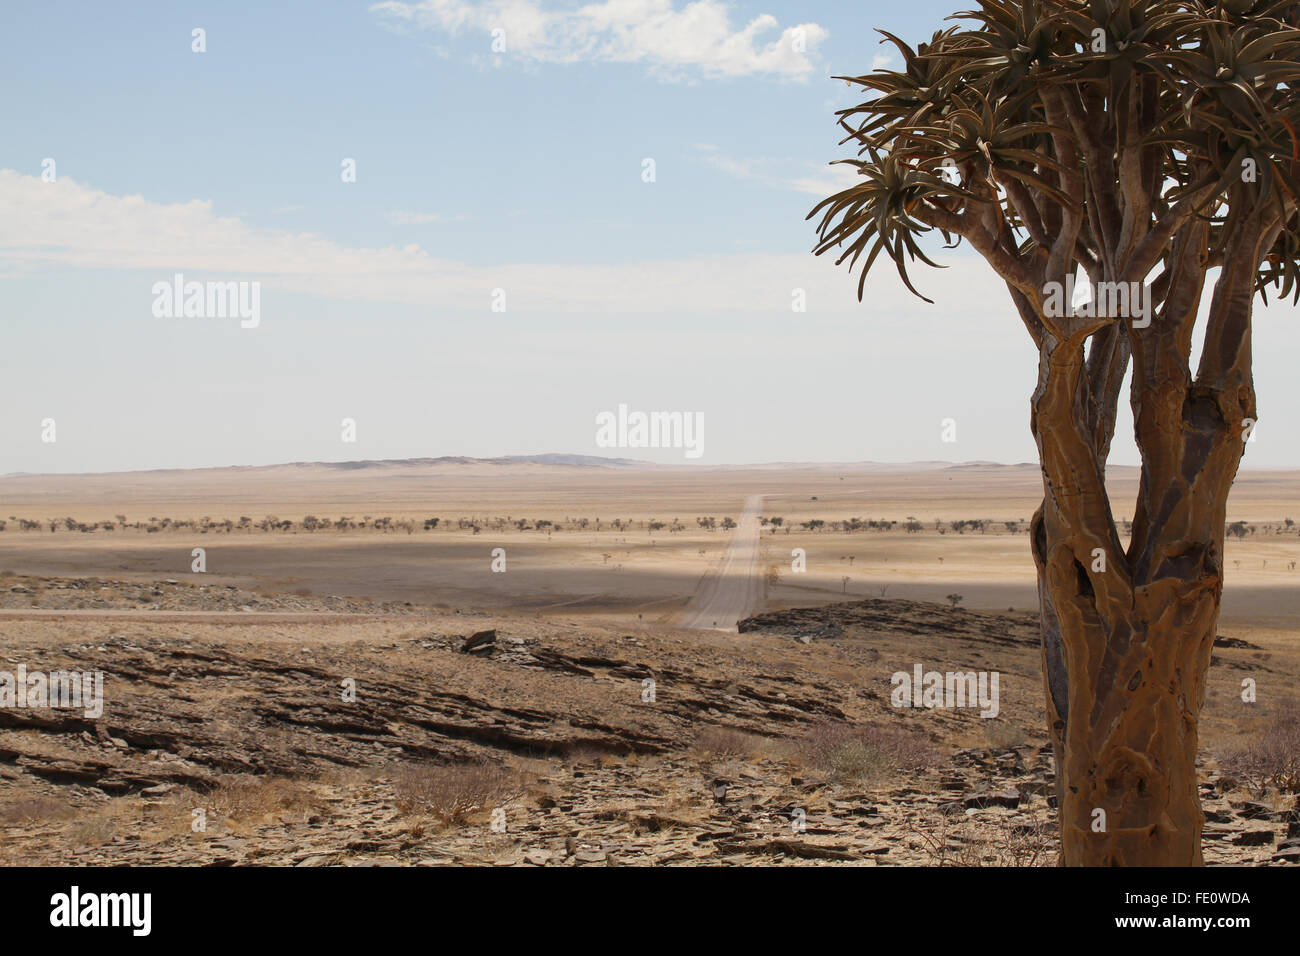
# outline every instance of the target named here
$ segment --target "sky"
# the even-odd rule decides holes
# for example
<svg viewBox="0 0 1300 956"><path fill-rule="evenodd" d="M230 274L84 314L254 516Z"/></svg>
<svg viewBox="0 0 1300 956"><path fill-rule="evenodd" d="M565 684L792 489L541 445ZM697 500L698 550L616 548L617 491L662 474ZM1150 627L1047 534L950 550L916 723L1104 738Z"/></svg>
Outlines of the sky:
<svg viewBox="0 0 1300 956"><path fill-rule="evenodd" d="M873 29L921 42L959 5L949 0L834 2L615 0L584 5L556 0L109 4L53 1L0 8L0 475L467 455L596 454L702 466L777 461L1036 461L1028 420L1037 357L1000 281L966 248L943 253L943 271L918 268L913 278L935 305L913 298L890 267L875 270L859 304L854 274L810 253L816 235L807 211L847 182L833 112L858 100L840 76L900 65ZM1256 373L1260 418L1245 467L1296 467L1300 391L1292 387L1300 324L1292 306L1256 309ZM673 449L599 445L597 418L619 410L684 413L703 423L698 458ZM201 283L202 315L173 310L175 283ZM208 293L237 282L248 311L225 315ZM1121 424L1111 462L1137 464L1130 428Z"/></svg>

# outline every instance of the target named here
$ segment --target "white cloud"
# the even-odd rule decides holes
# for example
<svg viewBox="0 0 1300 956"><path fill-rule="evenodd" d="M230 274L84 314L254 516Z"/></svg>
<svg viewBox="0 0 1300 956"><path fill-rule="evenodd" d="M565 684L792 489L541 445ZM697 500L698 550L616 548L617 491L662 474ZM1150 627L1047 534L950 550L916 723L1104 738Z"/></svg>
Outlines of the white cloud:
<svg viewBox="0 0 1300 956"><path fill-rule="evenodd" d="M435 213L425 213L402 210L396 210L389 213L386 218L391 225L422 225L445 221L445 217Z"/></svg>
<svg viewBox="0 0 1300 956"><path fill-rule="evenodd" d="M829 254L819 259L807 254L731 254L620 263L515 263L479 265L434 257L415 244L377 248L350 247L317 235L254 227L238 218L217 216L210 201L159 204L138 196L114 196L62 176L56 184L10 170L0 170L0 270L18 273L53 267L142 271L142 303L153 281L169 279L174 271L258 280L267 288L339 299L413 304L429 308L488 313L494 288L505 289L509 311L568 313L790 313L793 289L805 289L810 312L863 316L896 315L929 308L910 296L889 268L868 283L867 309L855 302L856 280L844 267L834 268ZM961 308L965 314L992 312L1004 318L1011 314L1004 289L980 261L954 254L950 270L915 269L917 287L948 307Z"/></svg>
<svg viewBox="0 0 1300 956"><path fill-rule="evenodd" d="M824 198L851 186L857 181L857 170L847 166L783 161L772 159L738 159L723 154L714 146L707 144L696 144L696 149L704 162L716 169L738 179L758 183L771 188L795 191L820 198Z"/></svg>
<svg viewBox="0 0 1300 956"><path fill-rule="evenodd" d="M798 191L821 198L825 198L850 187L860 180L856 168L843 165L827 165L815 167L808 175L797 177L790 181L790 187Z"/></svg>
<svg viewBox="0 0 1300 956"><path fill-rule="evenodd" d="M768 74L797 79L805 77L813 68L809 57L829 33L815 22L782 28L771 14L760 14L742 28L733 30L726 4L718 0L695 0L677 8L674 0L608 0L568 10L547 10L540 0L492 0L476 4L461 0L422 0L418 2L386 1L370 7L389 27L404 32L414 28L455 36L464 33L480 33L485 55L491 48L495 30L506 46L502 54L545 63L571 63L583 61L643 63L660 75L674 77L691 71L714 78ZM778 29L780 33L764 43Z"/></svg>

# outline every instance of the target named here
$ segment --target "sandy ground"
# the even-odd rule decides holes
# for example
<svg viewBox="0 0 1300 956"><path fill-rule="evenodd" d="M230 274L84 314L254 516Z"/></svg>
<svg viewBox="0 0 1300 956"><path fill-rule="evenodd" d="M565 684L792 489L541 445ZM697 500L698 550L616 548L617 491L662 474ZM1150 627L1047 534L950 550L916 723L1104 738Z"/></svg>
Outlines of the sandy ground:
<svg viewBox="0 0 1300 956"><path fill-rule="evenodd" d="M0 709L0 863L169 864L552 864L1046 864L1056 853L1032 571L1025 526L1036 505L1040 479L1035 466L682 470L377 464L365 467L303 466L130 476L0 477L0 654L6 665L100 669L109 676L104 715ZM1300 474L1243 474L1227 511L1254 530L1227 543L1227 596L1200 730L1207 862L1287 865L1300 860L1300 808L1286 795L1225 773L1219 756L1256 741L1294 695L1300 672L1300 537L1293 523ZM963 710L900 710L890 705L891 673L917 666L1001 674L1000 714L991 720ZM463 817L445 818L448 786L469 786L481 760L500 777ZM366 521L365 529L304 531L303 516ZM1112 500L1131 500L1135 474L1114 471ZM764 607L769 624L736 634L734 619ZM268 514L295 522L291 530L257 530ZM836 742L845 725L872 739ZM68 530L65 518L115 529ZM339 696L349 679L360 689L355 701ZM208 830L192 830L194 812L207 814ZM207 570L193 571L194 549L202 549Z"/></svg>
<svg viewBox="0 0 1300 956"><path fill-rule="evenodd" d="M752 588L752 576L722 573L731 533L701 528L699 517L742 519L746 499L763 495L762 518L783 517L782 527L761 526L758 547L765 606L775 608L869 596L941 601L958 596L962 607L992 610L1034 608L1035 584L1025 528L1042 490L1037 466L785 467L690 470L511 465L433 465L382 463L359 467L308 465L117 475L0 477L0 571L47 575L104 575L145 580L166 576L268 590L423 604L448 610L483 608L552 615L591 615L618 620L673 623L712 579ZM1300 621L1300 529L1284 527L1286 518L1300 518L1300 473L1246 471L1239 477L1228 505L1229 521L1248 521L1256 533L1227 541L1224 622L1231 625L1289 628ZM325 518L383 516L414 521L414 531L257 531L142 530L152 519L258 521L271 514L298 522L308 513ZM17 519L111 521L124 516L128 528L90 533L18 530ZM1109 490L1120 520L1136 491L1136 470L1115 468ZM891 530L809 531L802 523L851 519L898 522ZM746 598L726 597L727 613L696 615L696 623L730 618L757 601L751 591ZM201 577L190 570L194 547L205 548L207 572ZM988 521L983 531L953 532L952 521ZM506 573L493 572L493 551L504 549ZM793 570L793 549L807 554L806 571ZM564 530L536 531L537 520L549 520ZM910 518L924 529L910 534L901 529ZM436 530L422 530L428 517L440 518ZM754 567L748 545L741 563Z"/></svg>

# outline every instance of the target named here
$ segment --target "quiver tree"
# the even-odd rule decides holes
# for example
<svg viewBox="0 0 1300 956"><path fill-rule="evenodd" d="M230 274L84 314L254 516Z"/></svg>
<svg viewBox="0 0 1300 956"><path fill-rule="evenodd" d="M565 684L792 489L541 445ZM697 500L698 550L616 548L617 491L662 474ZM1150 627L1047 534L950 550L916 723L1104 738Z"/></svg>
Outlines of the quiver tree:
<svg viewBox="0 0 1300 956"><path fill-rule="evenodd" d="M903 69L840 78L871 91L872 99L839 113L861 181L820 203L818 254L834 249L865 277L884 252L914 294L908 262L932 264L930 232L973 247L1001 279L1040 356L1030 419L1042 466L1045 498L1031 522L1031 547L1038 574L1047 716L1054 748L1063 863L1077 865L1200 865L1202 820L1195 774L1197 728L1221 601L1226 499L1256 416L1251 360L1251 307L1270 285L1297 295L1300 41L1295 3L1243 0L1213 4L1189 0L978 0L980 6L915 50L886 33L903 57ZM1143 467L1129 545L1121 542L1103 480L1123 381L1131 368L1130 404ZM1192 374L1193 331L1205 311L1202 351ZM1087 301L1070 308L1076 280Z"/></svg>

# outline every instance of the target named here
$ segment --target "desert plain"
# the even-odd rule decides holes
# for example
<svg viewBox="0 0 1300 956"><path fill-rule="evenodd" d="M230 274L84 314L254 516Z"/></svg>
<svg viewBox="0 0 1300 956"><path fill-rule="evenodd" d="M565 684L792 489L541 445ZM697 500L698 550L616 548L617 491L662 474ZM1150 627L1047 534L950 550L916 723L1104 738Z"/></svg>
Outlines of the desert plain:
<svg viewBox="0 0 1300 956"><path fill-rule="evenodd" d="M103 672L104 712L0 708L0 862L326 865L452 863L543 865L683 864L1044 865L1054 861L1053 801L1036 625L1037 593L1026 531L1043 489L1037 465L845 464L694 468L546 456L531 460L431 459L83 475L0 476L0 667ZM1206 862L1284 865L1300 861L1295 780L1266 769L1296 741L1295 687L1300 668L1300 472L1241 471L1229 502L1223 610L1201 730ZM999 674L998 710L895 707L892 674L922 669ZM1138 471L1113 467L1107 484L1117 519L1130 518Z"/></svg>

